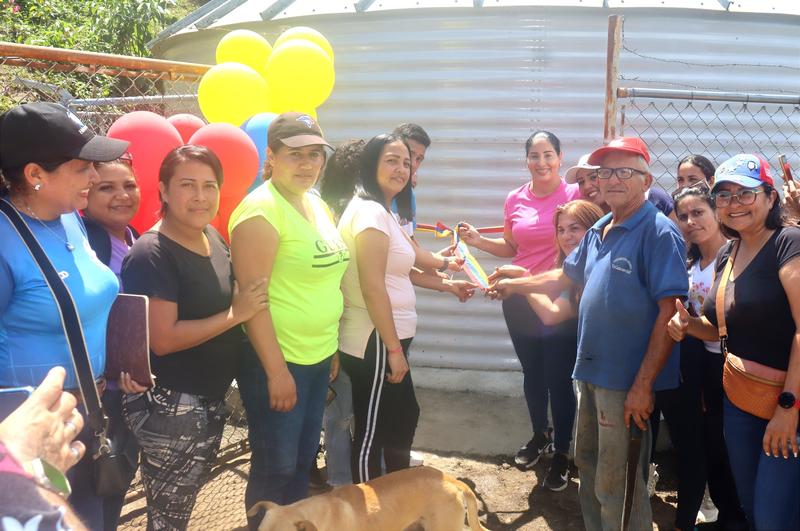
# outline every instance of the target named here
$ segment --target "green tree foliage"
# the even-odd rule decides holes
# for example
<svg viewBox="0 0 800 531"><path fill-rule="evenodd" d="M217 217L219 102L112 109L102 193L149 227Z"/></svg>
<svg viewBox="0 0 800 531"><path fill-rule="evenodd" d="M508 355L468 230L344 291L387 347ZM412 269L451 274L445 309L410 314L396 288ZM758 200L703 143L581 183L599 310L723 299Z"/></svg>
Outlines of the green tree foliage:
<svg viewBox="0 0 800 531"><path fill-rule="evenodd" d="M27 44L140 56L150 55L145 46L158 32L175 19L170 10L176 6L176 0L0 0L0 40Z"/></svg>

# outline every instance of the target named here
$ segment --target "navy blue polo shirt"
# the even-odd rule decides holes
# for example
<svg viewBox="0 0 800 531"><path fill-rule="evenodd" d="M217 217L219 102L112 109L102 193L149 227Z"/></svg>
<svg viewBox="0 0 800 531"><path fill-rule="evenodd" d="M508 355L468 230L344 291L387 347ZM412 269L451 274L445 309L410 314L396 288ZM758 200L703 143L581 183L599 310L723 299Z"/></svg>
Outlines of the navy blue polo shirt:
<svg viewBox="0 0 800 531"><path fill-rule="evenodd" d="M604 227L611 221L611 213L604 216L588 231L578 247L564 262L563 271L574 282L584 287L579 307L578 350L573 378L613 390L627 390L631 387L644 357L658 311L658 300L671 296L686 297L688 289L685 244L678 227L646 200L640 209L624 222L611 228L605 238L601 238ZM655 382L654 390L670 389L679 386L679 349L676 343L669 359Z"/></svg>

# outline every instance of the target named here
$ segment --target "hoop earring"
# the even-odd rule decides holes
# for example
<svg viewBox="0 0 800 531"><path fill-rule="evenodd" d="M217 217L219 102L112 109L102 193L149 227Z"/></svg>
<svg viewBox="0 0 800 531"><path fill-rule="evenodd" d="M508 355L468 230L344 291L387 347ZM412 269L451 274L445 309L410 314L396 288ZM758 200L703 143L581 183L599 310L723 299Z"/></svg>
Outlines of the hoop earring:
<svg viewBox="0 0 800 531"><path fill-rule="evenodd" d="M34 191L36 192L40 191L42 187L41 183L37 183L37 184L33 186Z"/></svg>

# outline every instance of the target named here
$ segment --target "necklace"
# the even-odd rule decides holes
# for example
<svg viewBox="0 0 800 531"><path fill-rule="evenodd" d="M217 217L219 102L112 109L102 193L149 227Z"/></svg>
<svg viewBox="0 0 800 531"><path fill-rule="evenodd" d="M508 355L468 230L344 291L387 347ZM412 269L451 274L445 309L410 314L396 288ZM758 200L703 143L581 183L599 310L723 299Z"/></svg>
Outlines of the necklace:
<svg viewBox="0 0 800 531"><path fill-rule="evenodd" d="M75 246L68 241L68 239L62 237L39 218L33 211L26 200L24 203L26 209L30 215L35 220L52 234L60 241L64 243L66 248L70 252L74 252Z"/></svg>

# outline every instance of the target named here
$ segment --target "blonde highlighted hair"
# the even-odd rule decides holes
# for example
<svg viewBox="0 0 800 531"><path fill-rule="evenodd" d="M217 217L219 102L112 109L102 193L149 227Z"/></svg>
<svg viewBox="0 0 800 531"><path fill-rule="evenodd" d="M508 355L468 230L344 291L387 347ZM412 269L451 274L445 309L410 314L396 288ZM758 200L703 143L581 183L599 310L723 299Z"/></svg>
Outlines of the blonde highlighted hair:
<svg viewBox="0 0 800 531"><path fill-rule="evenodd" d="M559 219L563 213L574 218L587 230L595 224L604 214L601 208L595 204L585 200L580 199L571 201L557 207L553 219L553 223L557 231ZM556 259L556 267L561 267L566 257L556 239L556 246L558 250L558 255Z"/></svg>

